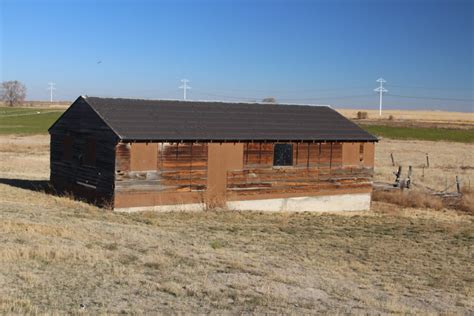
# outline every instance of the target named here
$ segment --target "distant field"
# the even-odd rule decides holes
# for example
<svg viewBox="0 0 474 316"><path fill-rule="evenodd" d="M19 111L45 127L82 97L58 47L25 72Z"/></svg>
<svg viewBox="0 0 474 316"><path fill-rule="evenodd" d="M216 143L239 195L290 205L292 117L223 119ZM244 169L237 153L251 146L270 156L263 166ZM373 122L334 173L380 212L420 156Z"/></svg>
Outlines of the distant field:
<svg viewBox="0 0 474 316"><path fill-rule="evenodd" d="M411 120L427 122L432 122L469 123L474 124L474 112L461 112L439 111L427 111L405 110L384 110L381 118L378 111L379 110L350 109L337 109L338 112L347 117L352 119L356 118L359 111L367 112L369 120L387 120L391 115L396 120Z"/></svg>
<svg viewBox="0 0 474 316"><path fill-rule="evenodd" d="M0 134L43 134L47 133L47 130L64 111L65 110L59 109L27 108L20 108L0 107Z"/></svg>
<svg viewBox="0 0 474 316"><path fill-rule="evenodd" d="M360 126L369 132L377 136L386 138L397 139L401 139L438 141L442 140L446 141L470 143L474 143L474 129L456 129L434 128L403 127L380 125L368 125L360 124Z"/></svg>

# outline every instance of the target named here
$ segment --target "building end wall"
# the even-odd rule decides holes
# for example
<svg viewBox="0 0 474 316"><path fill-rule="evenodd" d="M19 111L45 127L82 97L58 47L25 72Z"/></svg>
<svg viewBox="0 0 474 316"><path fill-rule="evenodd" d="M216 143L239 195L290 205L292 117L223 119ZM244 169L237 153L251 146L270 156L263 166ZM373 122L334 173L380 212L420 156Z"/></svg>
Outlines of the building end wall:
<svg viewBox="0 0 474 316"><path fill-rule="evenodd" d="M270 199L254 200L232 201L227 202L227 208L231 210L246 211L266 211L301 212L321 212L344 211L362 211L370 209L371 197L371 193L360 193L358 194L348 194L323 196L297 197Z"/></svg>

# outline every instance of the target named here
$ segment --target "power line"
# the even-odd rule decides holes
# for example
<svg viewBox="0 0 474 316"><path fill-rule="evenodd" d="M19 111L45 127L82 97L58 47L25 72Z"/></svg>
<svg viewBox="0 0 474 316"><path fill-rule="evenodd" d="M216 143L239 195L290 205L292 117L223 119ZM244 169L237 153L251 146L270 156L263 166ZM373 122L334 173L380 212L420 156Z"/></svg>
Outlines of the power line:
<svg viewBox="0 0 474 316"><path fill-rule="evenodd" d="M434 100L451 101L474 102L474 99L470 99L454 98L440 98L436 97L418 96L409 96L392 94L388 94L387 96L394 97L402 98L415 99L421 99Z"/></svg>
<svg viewBox="0 0 474 316"><path fill-rule="evenodd" d="M296 101L300 100L313 101L323 100L342 99L358 98L369 97L373 96L373 94L365 94L361 95L355 95L337 96L315 97L311 97L289 98L280 98L276 97L277 101ZM263 98L259 97L244 97L227 95L210 93L195 89L195 92L202 95L206 95L215 97L232 99L239 100L255 101Z"/></svg>
<svg viewBox="0 0 474 316"><path fill-rule="evenodd" d="M387 86L392 87L404 88L413 89L432 90L436 90L455 91L473 91L472 89L456 88L449 88L433 87L417 86L405 85L391 84L387 84Z"/></svg>
<svg viewBox="0 0 474 316"><path fill-rule="evenodd" d="M240 100L257 100L261 98L253 97L245 97L233 96L218 94L211 93L200 91L202 90L193 90L197 93L202 95L213 96L213 97L226 98Z"/></svg>
<svg viewBox="0 0 474 316"><path fill-rule="evenodd" d="M368 86L361 86L357 87L352 87L330 88L321 88L317 89L313 88L297 89L280 89L276 90L270 89L233 89L235 88L229 89L221 89L217 90L213 89L213 91L217 91L218 93L223 92L223 93L228 92L250 92L270 94L277 93L294 93L315 92L346 91L359 90L364 90L368 88Z"/></svg>
<svg viewBox="0 0 474 316"><path fill-rule="evenodd" d="M361 98L367 97L371 97L374 95L372 94L365 94L363 95L354 95L340 96L320 97L315 98L311 97L303 98L277 98L277 100L285 100L289 101L294 100L296 101L301 100L315 101L320 100L325 100L342 99Z"/></svg>

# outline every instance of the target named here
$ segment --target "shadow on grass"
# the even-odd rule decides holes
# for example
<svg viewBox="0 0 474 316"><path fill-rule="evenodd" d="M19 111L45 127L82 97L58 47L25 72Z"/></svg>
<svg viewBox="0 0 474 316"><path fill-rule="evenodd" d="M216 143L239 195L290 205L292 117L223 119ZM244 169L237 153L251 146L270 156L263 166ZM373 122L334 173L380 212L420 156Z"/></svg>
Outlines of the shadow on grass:
<svg viewBox="0 0 474 316"><path fill-rule="evenodd" d="M37 192L53 193L53 190L50 184L49 180L38 180L18 179L4 178L0 178L0 184L5 184L14 187L22 189L25 189Z"/></svg>
<svg viewBox="0 0 474 316"><path fill-rule="evenodd" d="M35 192L39 192L60 197L66 197L73 200L80 201L106 209L112 209L112 202L113 198L112 195L100 195L95 190L91 190L79 186L69 187L55 188L49 180L34 180L22 179L0 178L0 184L8 185L16 188L30 190Z"/></svg>

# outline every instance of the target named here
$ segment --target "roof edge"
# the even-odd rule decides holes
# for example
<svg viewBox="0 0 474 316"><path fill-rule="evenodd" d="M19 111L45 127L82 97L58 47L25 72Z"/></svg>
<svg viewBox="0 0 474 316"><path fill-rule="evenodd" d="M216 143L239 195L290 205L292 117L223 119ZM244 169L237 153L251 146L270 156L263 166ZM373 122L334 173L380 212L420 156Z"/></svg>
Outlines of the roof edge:
<svg viewBox="0 0 474 316"><path fill-rule="evenodd" d="M70 106L62 113L48 129L48 133L50 133L51 130L63 117L71 108L79 99L84 98L81 96L79 96L76 100L72 102Z"/></svg>
<svg viewBox="0 0 474 316"><path fill-rule="evenodd" d="M185 103L192 103L197 102L208 103L231 104L239 104L262 105L270 105L291 106L314 107L325 107L333 109L332 105L326 104L320 104L298 103L284 103L274 102L276 103L271 102L251 101L241 101L235 100L231 101L221 100L200 100L194 99L190 100L190 99L185 100L179 99L148 99L138 98L116 97L109 97L91 96L87 96L83 98L87 98L110 99L118 100L122 100L145 101L171 101Z"/></svg>
<svg viewBox="0 0 474 316"><path fill-rule="evenodd" d="M81 96L77 99L81 99L85 101L85 102L104 123L105 124L108 126L119 139L122 140L123 138L112 126L94 107L94 106L87 102L87 97ZM76 99L75 103L77 101Z"/></svg>

